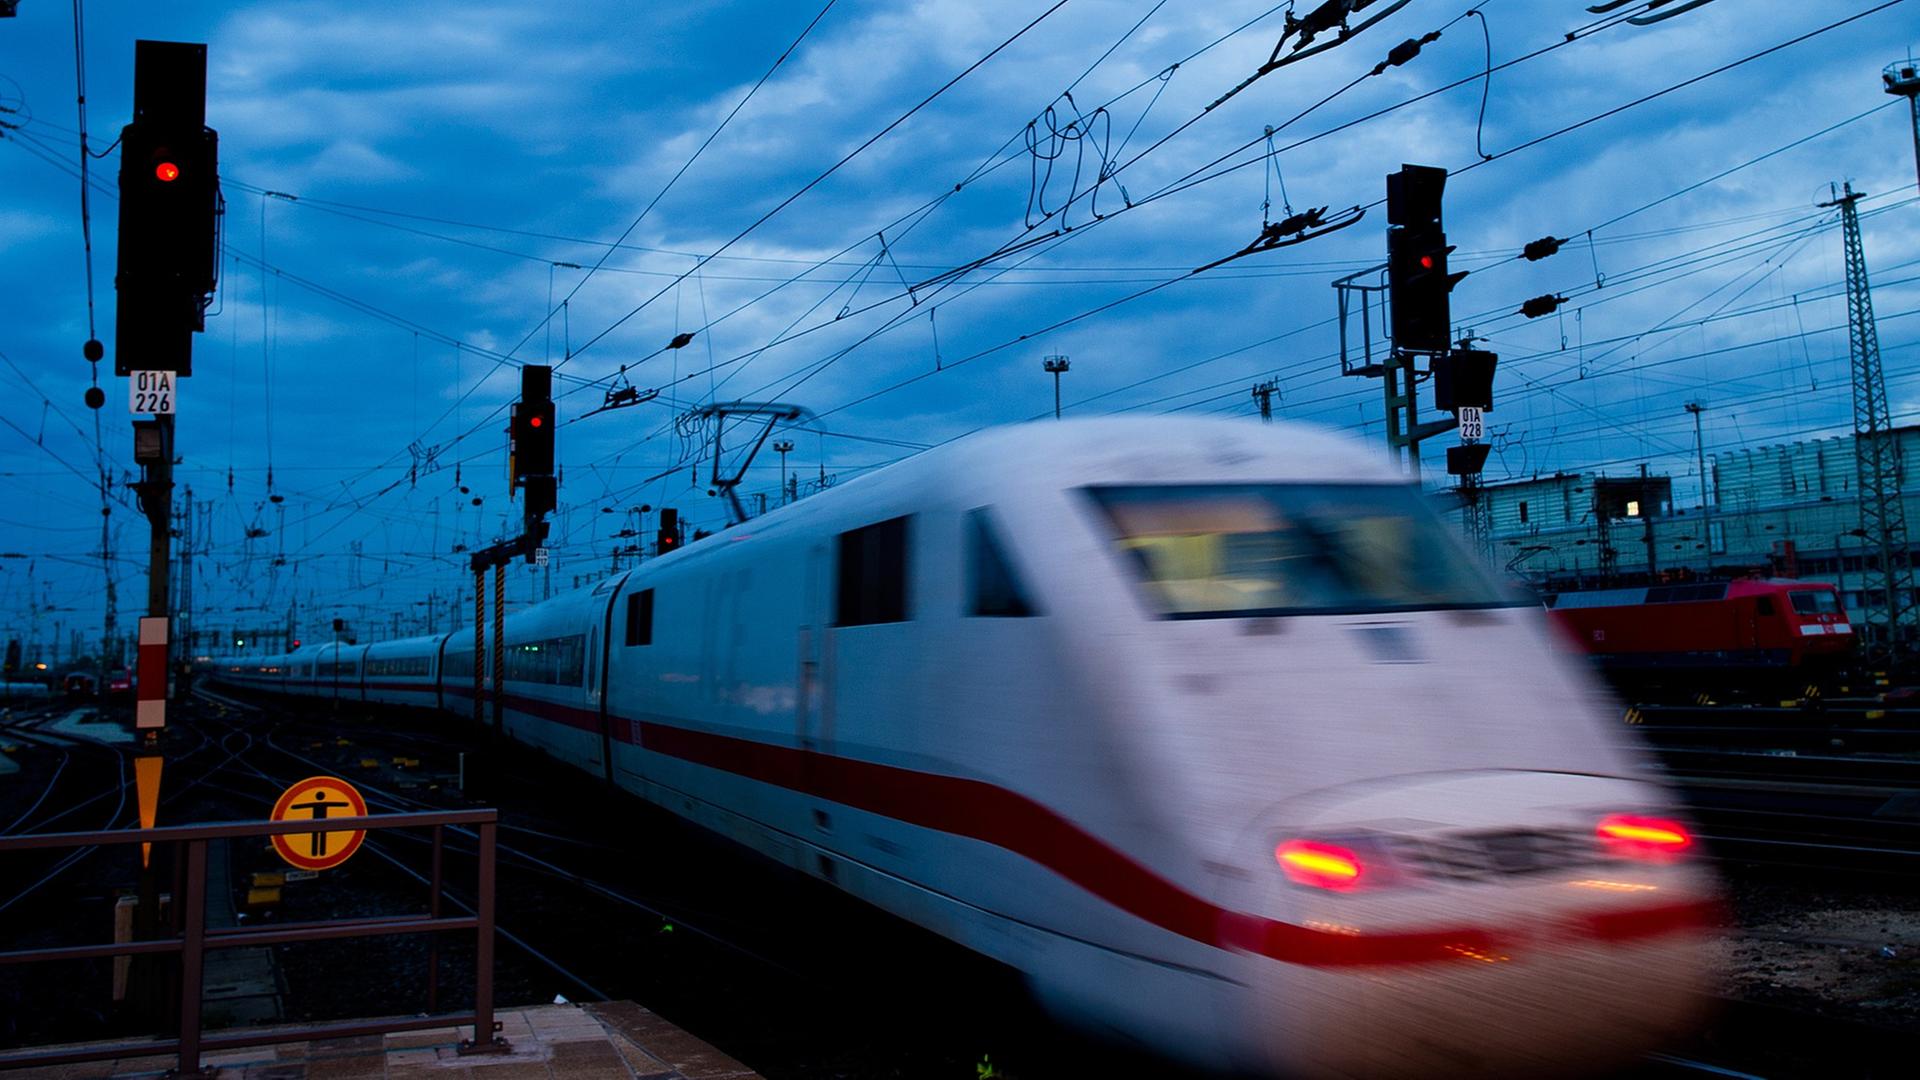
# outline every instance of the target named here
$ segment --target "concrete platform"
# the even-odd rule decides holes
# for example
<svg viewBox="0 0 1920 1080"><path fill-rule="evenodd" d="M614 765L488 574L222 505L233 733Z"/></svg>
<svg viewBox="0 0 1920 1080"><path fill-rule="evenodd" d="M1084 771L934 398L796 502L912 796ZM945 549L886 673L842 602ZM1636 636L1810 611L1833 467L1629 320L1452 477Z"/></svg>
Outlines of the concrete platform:
<svg viewBox="0 0 1920 1080"><path fill-rule="evenodd" d="M490 1080L757 1080L759 1074L631 1001L583 1005L554 1005L497 1012L502 1036L512 1044L511 1053L460 1057L455 1048L465 1032L449 1028L271 1046L207 1054L202 1063L220 1077L242 1080L446 1080L457 1077ZM174 1064L173 1058L155 1056L101 1063L15 1071L6 1076L67 1080L160 1077Z"/></svg>

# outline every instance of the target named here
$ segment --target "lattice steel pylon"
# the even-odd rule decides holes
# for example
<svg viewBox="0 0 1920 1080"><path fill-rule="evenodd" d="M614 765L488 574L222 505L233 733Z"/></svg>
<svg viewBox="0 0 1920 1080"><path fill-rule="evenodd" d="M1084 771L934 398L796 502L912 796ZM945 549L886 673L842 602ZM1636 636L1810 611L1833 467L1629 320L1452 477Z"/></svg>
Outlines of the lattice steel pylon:
<svg viewBox="0 0 1920 1080"><path fill-rule="evenodd" d="M1461 500L1463 530L1474 550L1489 561L1493 558L1492 523L1492 507L1480 474L1459 477L1457 492Z"/></svg>
<svg viewBox="0 0 1920 1080"><path fill-rule="evenodd" d="M1867 634L1876 647L1885 650L1890 660L1902 659L1907 650L1906 631L1911 622L1913 575L1908 555L1907 533L1899 480L1898 449L1890 417L1867 270L1856 207L1861 194L1852 191L1850 183L1823 206L1841 209L1845 254L1853 394L1857 486L1862 528L1869 546L1878 553L1878 566L1867 568L1868 589L1885 600L1882 611L1866 604Z"/></svg>

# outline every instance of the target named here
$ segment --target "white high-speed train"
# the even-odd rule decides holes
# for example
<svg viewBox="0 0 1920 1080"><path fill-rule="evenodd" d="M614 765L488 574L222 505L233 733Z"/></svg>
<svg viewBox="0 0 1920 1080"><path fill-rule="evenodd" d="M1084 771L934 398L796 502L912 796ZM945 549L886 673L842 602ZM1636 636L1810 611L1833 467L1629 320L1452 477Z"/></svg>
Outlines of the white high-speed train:
<svg viewBox="0 0 1920 1080"><path fill-rule="evenodd" d="M1608 705L1578 661L1556 650L1540 609L1512 600L1371 447L1301 426L1161 418L1050 422L991 430L868 475L508 618L503 712L508 733L752 848L1018 969L1055 1011L1194 1062L1223 1068L1347 1075L1588 1071L1631 1058L1691 1025L1708 971L1703 930L1715 912L1714 888L1666 791L1623 749ZM218 665L228 682L270 690L472 712L472 631Z"/></svg>

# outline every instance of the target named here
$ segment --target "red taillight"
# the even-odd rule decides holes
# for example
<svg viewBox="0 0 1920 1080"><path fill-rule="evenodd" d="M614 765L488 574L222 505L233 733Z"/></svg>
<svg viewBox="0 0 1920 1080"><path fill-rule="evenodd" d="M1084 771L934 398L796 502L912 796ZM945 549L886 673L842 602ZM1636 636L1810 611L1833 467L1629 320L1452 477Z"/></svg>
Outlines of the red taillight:
<svg viewBox="0 0 1920 1080"><path fill-rule="evenodd" d="M1611 852L1629 857L1658 859L1676 856L1691 845L1691 837L1681 823L1669 819L1617 814L1603 817L1596 829L1597 836Z"/></svg>
<svg viewBox="0 0 1920 1080"><path fill-rule="evenodd" d="M1353 888L1361 880L1363 868L1359 857L1350 849L1327 843L1294 839L1280 843L1275 850L1276 860L1290 879L1303 885L1339 891Z"/></svg>

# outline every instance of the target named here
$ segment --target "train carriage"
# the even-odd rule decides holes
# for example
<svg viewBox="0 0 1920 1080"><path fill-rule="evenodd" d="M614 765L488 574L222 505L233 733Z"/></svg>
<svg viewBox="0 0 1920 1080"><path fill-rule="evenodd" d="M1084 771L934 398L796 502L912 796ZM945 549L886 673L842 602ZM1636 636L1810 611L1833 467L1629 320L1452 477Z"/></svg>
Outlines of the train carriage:
<svg viewBox="0 0 1920 1080"><path fill-rule="evenodd" d="M608 607L616 579L599 588L568 594L529 609L507 623L501 684L504 697L503 721L506 733L598 775L606 775L606 720L601 708L601 681Z"/></svg>
<svg viewBox="0 0 1920 1080"><path fill-rule="evenodd" d="M1638 690L1670 686L1690 691L1740 689L1771 693L1798 692L1838 676L1856 656L1857 638L1832 584L1812 581L1752 578L1735 580L1549 593L1541 597L1554 623L1616 683Z"/></svg>
<svg viewBox="0 0 1920 1080"><path fill-rule="evenodd" d="M439 708L438 668L441 637L424 637L373 643L365 647L362 663L362 690L366 701L388 705L418 708Z"/></svg>
<svg viewBox="0 0 1920 1080"><path fill-rule="evenodd" d="M1609 704L1577 662L1552 648L1544 611L1502 591L1408 486L1355 443L1303 427L1157 418L1031 425L983 433L851 482L507 618L502 713L508 734L1018 970L1057 1012L1181 1057L1235 1069L1341 1074L1550 1071L1625 1061L1687 1024L1707 971L1700 928L1713 912L1713 889L1665 792L1620 744ZM473 712L471 630L358 650L368 661L435 654L439 701L456 717Z"/></svg>

